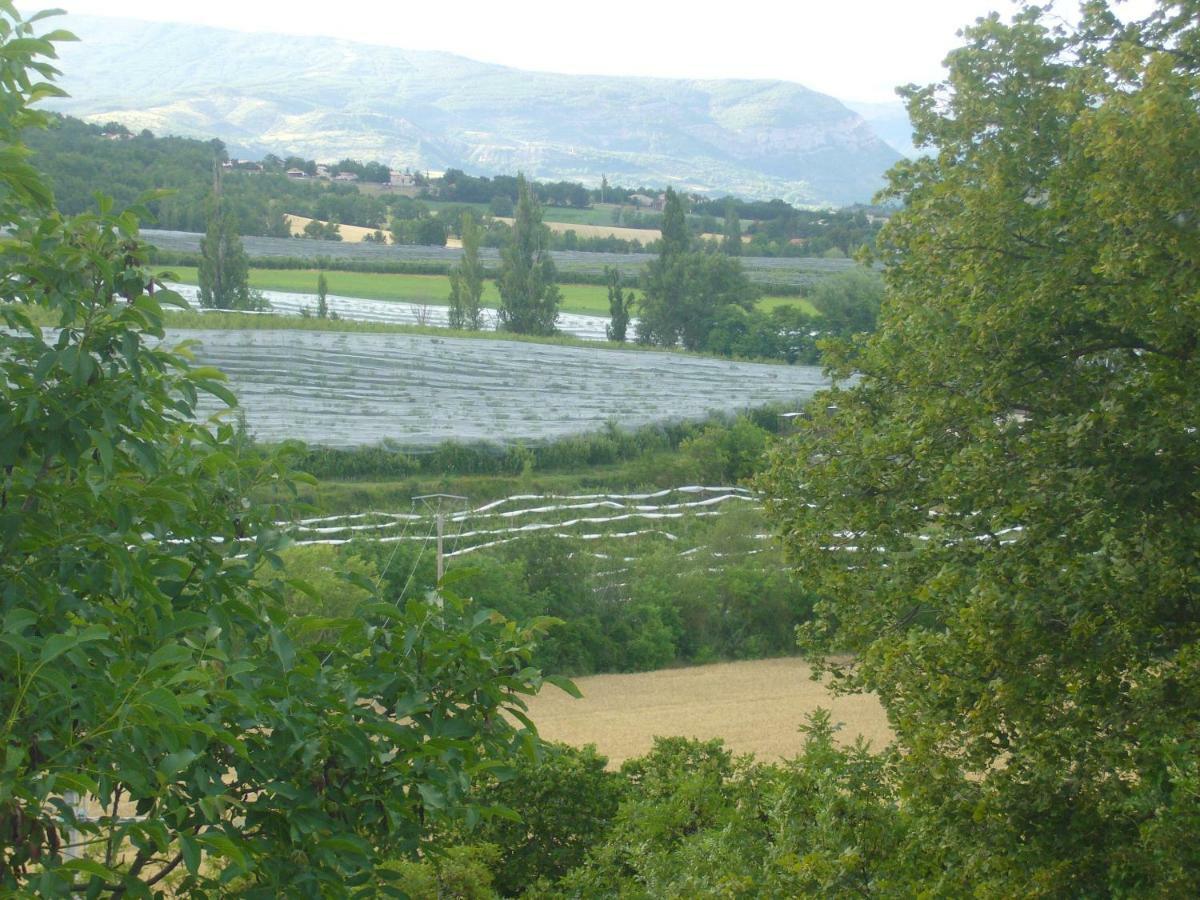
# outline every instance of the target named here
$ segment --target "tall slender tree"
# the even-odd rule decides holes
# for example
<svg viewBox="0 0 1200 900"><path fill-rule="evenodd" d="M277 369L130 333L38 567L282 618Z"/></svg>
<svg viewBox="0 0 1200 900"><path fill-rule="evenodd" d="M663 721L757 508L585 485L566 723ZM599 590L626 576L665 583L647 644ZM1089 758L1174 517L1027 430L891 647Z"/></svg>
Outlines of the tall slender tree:
<svg viewBox="0 0 1200 900"><path fill-rule="evenodd" d="M523 175L518 175L518 200L510 242L503 252L498 286L500 294L499 320L501 328L518 333L549 335L554 333L561 295L556 282L556 270L548 249L548 232L542 221L542 212Z"/></svg>
<svg viewBox="0 0 1200 900"><path fill-rule="evenodd" d="M688 229L682 198L669 186L666 190L661 231L661 241L660 258L669 260L687 252L691 245L691 235Z"/></svg>
<svg viewBox="0 0 1200 900"><path fill-rule="evenodd" d="M731 256L740 256L742 252L742 239L741 226L736 206L733 200L729 200L726 205L723 233L721 248L724 253Z"/></svg>
<svg viewBox="0 0 1200 900"><path fill-rule="evenodd" d="M482 310L481 301L484 283L483 270L479 257L480 230L470 213L463 215L462 236L463 254L457 266L450 272L449 323L451 328L467 330L479 330L482 326Z"/></svg>
<svg viewBox="0 0 1200 900"><path fill-rule="evenodd" d="M222 201L220 159L214 159L214 183L209 205L209 214L206 234L201 240L201 258L198 275L199 285L199 302L202 307L217 309L247 309L253 306L248 284L249 264L235 222Z"/></svg>
<svg viewBox="0 0 1200 900"><path fill-rule="evenodd" d="M606 333L609 341L625 343L631 310L636 301L634 293L630 291L626 294L621 284L619 270L615 266L605 268L610 312L610 321L606 326Z"/></svg>
<svg viewBox="0 0 1200 900"><path fill-rule="evenodd" d="M320 272L318 276L317 287L317 317L323 319L328 318L329 312L327 297L328 291L328 285L326 276L324 272Z"/></svg>

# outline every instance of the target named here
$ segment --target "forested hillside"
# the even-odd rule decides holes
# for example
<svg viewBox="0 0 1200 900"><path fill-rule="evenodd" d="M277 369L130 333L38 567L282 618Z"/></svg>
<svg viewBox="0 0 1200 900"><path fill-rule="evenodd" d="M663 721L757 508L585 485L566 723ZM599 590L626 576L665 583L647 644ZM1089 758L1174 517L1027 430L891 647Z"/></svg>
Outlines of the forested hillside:
<svg viewBox="0 0 1200 900"><path fill-rule="evenodd" d="M173 193L150 202L149 208L160 228L197 232L206 230L207 202L213 188L214 165L227 157L222 142L170 136L158 137L144 131L134 136L118 123L98 127L70 117L55 117L48 130L29 130L24 136L33 152L35 164L46 174L60 209L71 215L93 207L96 191L113 197L118 205L129 205L145 192L167 188ZM359 192L354 185L288 179L281 171L256 173L234 171L223 174L225 202L241 234L288 236L284 213L375 227L386 227L387 211L384 202Z"/></svg>

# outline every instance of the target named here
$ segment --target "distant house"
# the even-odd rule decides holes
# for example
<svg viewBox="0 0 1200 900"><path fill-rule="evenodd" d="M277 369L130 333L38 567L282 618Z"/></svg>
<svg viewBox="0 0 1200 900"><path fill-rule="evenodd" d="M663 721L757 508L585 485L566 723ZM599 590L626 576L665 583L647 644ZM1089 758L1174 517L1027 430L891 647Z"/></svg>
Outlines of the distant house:
<svg viewBox="0 0 1200 900"><path fill-rule="evenodd" d="M351 172L340 172L334 177L333 181L344 182L358 182L358 176Z"/></svg>
<svg viewBox="0 0 1200 900"><path fill-rule="evenodd" d="M330 178L329 170L326 165L318 164L316 168L316 177L326 179Z"/></svg>
<svg viewBox="0 0 1200 900"><path fill-rule="evenodd" d="M306 173L302 170L297 168L292 168L287 170L286 174L288 178L299 179L304 179L308 177Z"/></svg>
<svg viewBox="0 0 1200 900"><path fill-rule="evenodd" d="M389 180L388 185L394 187L414 187L416 183L415 176L409 173L390 170Z"/></svg>
<svg viewBox="0 0 1200 900"><path fill-rule="evenodd" d="M632 203L640 207L647 208L653 208L657 202L655 198L649 196L644 194L632 194L629 199Z"/></svg>

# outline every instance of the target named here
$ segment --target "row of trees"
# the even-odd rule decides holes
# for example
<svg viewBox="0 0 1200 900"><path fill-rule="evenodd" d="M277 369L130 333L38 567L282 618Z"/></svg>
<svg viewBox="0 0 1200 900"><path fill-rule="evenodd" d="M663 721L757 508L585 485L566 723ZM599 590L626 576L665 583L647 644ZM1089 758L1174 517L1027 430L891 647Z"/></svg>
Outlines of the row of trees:
<svg viewBox="0 0 1200 900"><path fill-rule="evenodd" d="M871 269L858 269L821 281L811 299L818 315L809 315L794 307L784 306L767 313L755 309L758 291L747 279L737 258L741 248L740 224L735 210L730 206L725 238L719 247L698 242L687 227L681 197L669 189L657 259L651 261L640 279L641 297L623 284L617 268L606 269L610 320L605 330L610 341L625 342L635 309L638 314L636 333L638 342L732 356L778 358L810 364L820 362L819 339L873 332L882 298L882 281ZM500 292L499 326L518 333L554 334L560 295L547 245L549 232L541 220L541 210L523 178L518 178L519 200L513 227L506 232L497 284ZM450 321L453 328L482 328L481 302L484 274L478 255L482 232L469 213L463 213L463 258L451 274Z"/></svg>
<svg viewBox="0 0 1200 900"><path fill-rule="evenodd" d="M549 232L543 223L541 209L525 179L517 176L518 199L513 226L501 253L501 266L496 282L500 297L497 325L502 329L522 334L549 335L555 333L561 294L556 282L556 270L547 245ZM477 329L482 327L481 299L483 288L483 269L479 260L480 230L469 213L463 217L463 257L450 274L449 319L451 327Z"/></svg>
<svg viewBox="0 0 1200 900"><path fill-rule="evenodd" d="M315 175L316 161L267 154L261 173L235 169L227 173L225 202L241 235L288 236L287 213L328 222L391 230L397 243L440 244L447 233L460 234L462 212L480 213L469 204L485 203L491 216L512 217L519 192L516 176L474 177L452 168L439 180L420 179L417 187L440 201L463 204L457 211L435 213L423 203L399 194L379 196L361 192L354 184L288 179L283 173L292 167ZM222 142L173 137L157 137L146 131L127 140L105 140L103 134L124 132L120 124L92 125L68 116L55 116L48 130L34 130L23 136L35 152L64 212L77 213L93 208L93 193L98 185L125 206L154 188L169 188L173 193L149 200L147 208L160 228L202 232L206 226L211 160L228 158ZM779 200L769 203L685 197L689 227L696 233L722 231L721 220L732 210L743 219L754 220L748 230L749 254L820 256L833 250L849 255L864 243L870 244L878 228L862 210L816 211L798 210ZM544 205L583 208L599 201L625 203L636 193L658 194L657 190L608 187L591 191L571 182L529 183L534 197ZM551 238L553 249L577 249L604 252L633 252L642 248L638 242L557 235ZM367 183L388 181L387 166L345 159L331 167L331 173L351 172ZM624 225L659 228L662 213L630 208L614 210ZM500 246L503 236L484 236L485 245Z"/></svg>

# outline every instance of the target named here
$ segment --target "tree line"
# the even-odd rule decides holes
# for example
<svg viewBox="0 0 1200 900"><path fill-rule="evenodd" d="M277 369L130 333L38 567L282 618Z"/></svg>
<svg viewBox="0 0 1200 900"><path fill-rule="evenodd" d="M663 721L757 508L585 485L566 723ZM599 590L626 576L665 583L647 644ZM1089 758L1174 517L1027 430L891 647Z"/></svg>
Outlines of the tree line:
<svg viewBox="0 0 1200 900"><path fill-rule="evenodd" d="M316 160L267 154L257 164L262 172L235 166L227 172L226 195L239 235L290 236L284 215L288 213L335 224L349 224L388 231L397 243L444 244L447 235L461 235L462 214L469 210L479 220L478 204L487 204L489 216L510 217L518 204L517 176L472 176L451 168L439 178L413 175L419 196L452 205L451 211L435 211L420 201L401 194L372 195L351 184L313 179L318 167ZM33 130L22 136L34 153L63 211L73 215L91 208L98 187L123 206L133 204L146 192L168 188L173 194L151 199L145 206L156 227L194 232L205 231L212 160L229 160L222 141L154 135L146 130L133 135L121 123L89 124L69 116L55 115L46 130ZM747 252L756 255L822 256L831 253L850 255L872 240L879 226L861 210L801 210L780 201L760 202L683 196L689 228L696 234L720 232L722 218L731 206L749 222ZM634 195L659 196L657 189L612 187L605 180L602 188L590 189L573 182L528 182L534 199L546 206L582 209L600 202L632 204ZM601 252L638 252L655 247L627 239L587 237L569 233L549 237L551 249L574 249ZM348 172L367 184L387 183L391 169L376 161L363 162L347 158L326 167L330 176ZM662 213L633 206L617 210L615 224L652 229L660 226ZM506 225L494 222L483 237L486 246L501 246ZM311 178L301 180L286 177L287 170L298 169ZM338 239L331 229L313 237Z"/></svg>
<svg viewBox="0 0 1200 900"><path fill-rule="evenodd" d="M639 296L625 285L615 267L606 271L610 312L607 334L610 341L626 342L633 315L637 313L636 340L640 343L741 357L778 358L808 364L819 363L821 340L873 332L883 295L882 279L866 267L827 279L816 288L812 299L818 315L811 315L793 305L780 306L768 313L756 309L759 292L746 276L738 259L742 249L740 226L735 213L727 215L725 239L718 245L697 239L687 227L681 196L668 189L658 253L638 280ZM554 263L548 253L549 230L543 223L541 209L524 179L518 176L519 198L514 223L503 250L497 282L501 297L499 313L500 327L519 333L553 334L559 304ZM468 213L464 220L464 257L451 273L450 316L453 324L479 328L483 270L477 257L481 234Z"/></svg>

